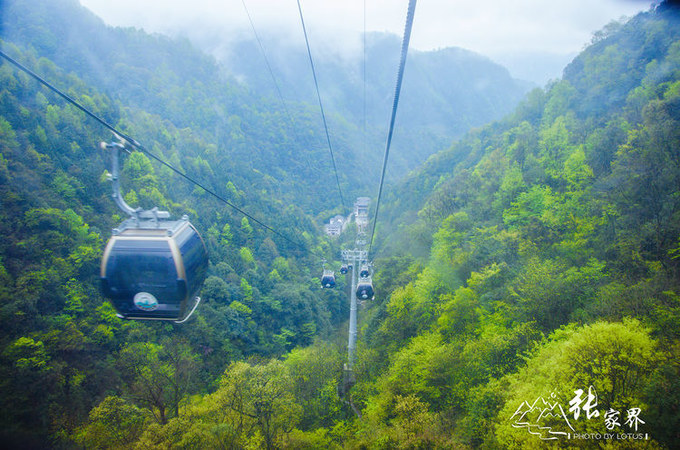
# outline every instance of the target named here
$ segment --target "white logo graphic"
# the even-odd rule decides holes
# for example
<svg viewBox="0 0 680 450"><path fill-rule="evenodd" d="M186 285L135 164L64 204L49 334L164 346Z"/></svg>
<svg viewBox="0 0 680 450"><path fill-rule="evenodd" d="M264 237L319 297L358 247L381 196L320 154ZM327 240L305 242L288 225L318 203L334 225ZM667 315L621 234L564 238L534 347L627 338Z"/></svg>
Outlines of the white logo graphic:
<svg viewBox="0 0 680 450"><path fill-rule="evenodd" d="M598 397L595 389L591 384L586 395L584 389L575 389L573 398L569 402L568 412L574 415L571 421L555 392L551 392L549 398L538 397L532 404L524 400L517 409L511 418L512 422L511 426L517 428L525 428L531 434L542 440L556 440L562 438L573 440L648 440L650 435L638 431L639 425L644 425L645 421L640 418L641 408L633 407L626 410L626 419L624 423L628 430L621 424L622 417L621 412L610 407L604 410L603 424L608 432L589 432L580 433L575 430L574 425L579 419L588 421L599 418L601 414L598 405Z"/></svg>
<svg viewBox="0 0 680 450"><path fill-rule="evenodd" d="M159 304L157 299L151 294L146 292L139 292L134 296L133 301L136 307L144 311L152 311L158 308Z"/></svg>

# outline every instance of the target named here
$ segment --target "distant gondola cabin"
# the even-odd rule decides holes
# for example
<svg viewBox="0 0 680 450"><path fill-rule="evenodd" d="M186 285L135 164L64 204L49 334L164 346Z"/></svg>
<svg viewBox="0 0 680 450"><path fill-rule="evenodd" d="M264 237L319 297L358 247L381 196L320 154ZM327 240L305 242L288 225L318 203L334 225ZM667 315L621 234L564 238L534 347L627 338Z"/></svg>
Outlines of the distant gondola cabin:
<svg viewBox="0 0 680 450"><path fill-rule="evenodd" d="M334 272L326 269L323 273L321 281L322 288L332 288L336 285L335 279Z"/></svg>
<svg viewBox="0 0 680 450"><path fill-rule="evenodd" d="M357 286L356 293L357 298L361 300L372 300L374 297L374 292L371 276L364 278L359 281Z"/></svg>
<svg viewBox="0 0 680 450"><path fill-rule="evenodd" d="M359 274L361 278L365 278L369 276L370 274L370 272L368 266L369 265L363 264L360 269L360 274Z"/></svg>

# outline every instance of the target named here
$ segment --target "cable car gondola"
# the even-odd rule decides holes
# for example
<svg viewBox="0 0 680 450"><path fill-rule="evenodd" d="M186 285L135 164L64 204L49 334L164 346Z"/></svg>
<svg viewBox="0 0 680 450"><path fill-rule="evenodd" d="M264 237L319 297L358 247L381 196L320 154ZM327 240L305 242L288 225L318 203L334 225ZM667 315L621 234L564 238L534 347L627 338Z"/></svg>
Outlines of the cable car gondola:
<svg viewBox="0 0 680 450"><path fill-rule="evenodd" d="M336 283L335 280L334 272L330 270L326 269L324 269L321 281L322 288L334 288Z"/></svg>
<svg viewBox="0 0 680 450"><path fill-rule="evenodd" d="M364 300L368 299L373 300L374 298L374 291L372 283L372 280L370 276L359 280L356 291L357 298Z"/></svg>
<svg viewBox="0 0 680 450"><path fill-rule="evenodd" d="M134 219L129 219L115 230L105 249L101 267L101 280L103 293L112 302L120 317L128 319L149 319L181 321L187 318L190 308L195 308L194 299L205 278L208 264L208 258L205 246L199 234L186 217L178 221L159 221L154 225L152 221L135 223Z"/></svg>
<svg viewBox="0 0 680 450"><path fill-rule="evenodd" d="M120 144L101 144L106 148L112 149L113 161L113 197L120 208L131 217L114 230L103 253L101 268L101 286L104 296L110 300L121 318L132 319L171 320L179 323L188 320L201 299L196 296L205 278L208 265L208 254L204 243L197 231L185 216L175 221L169 220L169 213L156 209L146 211L131 208L121 197L118 176L118 154L124 147Z"/></svg>
<svg viewBox="0 0 680 450"><path fill-rule="evenodd" d="M360 269L360 273L359 274L361 278L366 278L370 275L369 268L367 264L362 264Z"/></svg>
<svg viewBox="0 0 680 450"><path fill-rule="evenodd" d="M341 268L340 269L340 273L343 274L347 274L349 269L347 264L342 264Z"/></svg>

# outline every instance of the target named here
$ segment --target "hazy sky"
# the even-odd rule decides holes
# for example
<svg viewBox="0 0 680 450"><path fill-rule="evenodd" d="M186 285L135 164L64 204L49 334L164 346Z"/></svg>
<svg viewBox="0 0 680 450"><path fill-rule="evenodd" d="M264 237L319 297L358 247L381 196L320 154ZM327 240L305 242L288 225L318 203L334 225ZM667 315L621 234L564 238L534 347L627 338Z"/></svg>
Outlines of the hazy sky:
<svg viewBox="0 0 680 450"><path fill-rule="evenodd" d="M481 53L503 63L514 54L540 53L558 55L575 55L589 42L593 32L600 29L612 20L648 9L655 2L651 0L494 0L479 1L444 0L420 0L417 5L411 45L421 51L451 46L461 47ZM203 30L219 30L224 41L251 32L242 0L79 0L83 4L112 25L141 27L148 31L170 34L180 33L192 38L199 36ZM345 51L359 48L359 36L364 27L363 10L366 3L366 27L368 31L388 31L401 35L404 27L407 0L356 0L301 0L310 39L337 46ZM245 0L258 32L273 31L298 38L301 32L296 0Z"/></svg>

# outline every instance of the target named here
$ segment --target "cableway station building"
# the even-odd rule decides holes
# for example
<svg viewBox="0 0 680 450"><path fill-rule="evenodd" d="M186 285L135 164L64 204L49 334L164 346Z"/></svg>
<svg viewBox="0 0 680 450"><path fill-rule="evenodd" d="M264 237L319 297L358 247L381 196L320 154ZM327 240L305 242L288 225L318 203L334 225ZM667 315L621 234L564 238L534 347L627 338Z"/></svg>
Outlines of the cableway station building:
<svg viewBox="0 0 680 450"><path fill-rule="evenodd" d="M351 222L353 216L357 226L357 231L360 233L366 233L367 231L369 220L368 220L370 201L370 197L358 197L354 204L354 208L348 217L337 215L331 218L328 223L324 225L324 230L327 235L335 237L343 233Z"/></svg>
<svg viewBox="0 0 680 450"><path fill-rule="evenodd" d="M330 236L339 236L344 230L349 222L346 218L341 215L336 215L330 219L329 223L324 226L326 234Z"/></svg>
<svg viewBox="0 0 680 450"><path fill-rule="evenodd" d="M370 197L358 197L354 204L354 210L353 212L357 226L358 232L363 233L367 232L368 222L368 218L370 201Z"/></svg>

